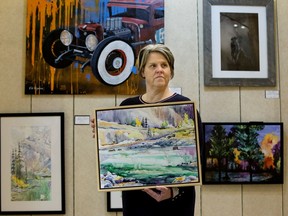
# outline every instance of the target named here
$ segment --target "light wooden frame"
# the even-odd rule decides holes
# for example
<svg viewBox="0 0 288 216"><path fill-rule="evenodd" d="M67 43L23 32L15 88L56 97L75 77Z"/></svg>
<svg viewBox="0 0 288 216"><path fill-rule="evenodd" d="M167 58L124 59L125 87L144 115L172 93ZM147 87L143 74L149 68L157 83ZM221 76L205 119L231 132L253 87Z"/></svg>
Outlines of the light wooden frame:
<svg viewBox="0 0 288 216"><path fill-rule="evenodd" d="M143 105L117 107L95 110L96 130L97 183L99 191L128 190L148 188L154 188L158 185L167 186L184 186L199 185L202 183L198 135L198 127L195 106L192 101L183 102Z"/></svg>

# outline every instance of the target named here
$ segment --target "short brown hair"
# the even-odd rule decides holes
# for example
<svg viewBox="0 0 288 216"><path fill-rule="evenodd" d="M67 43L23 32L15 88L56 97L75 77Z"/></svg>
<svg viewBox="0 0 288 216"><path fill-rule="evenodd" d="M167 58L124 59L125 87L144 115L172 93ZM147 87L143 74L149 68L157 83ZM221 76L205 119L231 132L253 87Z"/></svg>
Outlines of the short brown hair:
<svg viewBox="0 0 288 216"><path fill-rule="evenodd" d="M149 54L153 52L157 52L163 55L166 59L170 67L171 71L171 80L174 76L174 56L171 51L168 47L162 44L149 44L141 49L139 52L136 64L137 67L141 77L143 78L142 73L146 65Z"/></svg>

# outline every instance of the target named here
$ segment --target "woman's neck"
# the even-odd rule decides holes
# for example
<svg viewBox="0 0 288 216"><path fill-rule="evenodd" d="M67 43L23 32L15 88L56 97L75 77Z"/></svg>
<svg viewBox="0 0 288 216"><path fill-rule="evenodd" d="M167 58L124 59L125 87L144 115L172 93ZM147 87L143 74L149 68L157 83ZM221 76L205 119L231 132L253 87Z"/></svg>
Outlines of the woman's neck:
<svg viewBox="0 0 288 216"><path fill-rule="evenodd" d="M156 103L169 97L173 95L173 92L168 88L164 91L148 91L144 94L143 94L142 98L145 102L150 103Z"/></svg>

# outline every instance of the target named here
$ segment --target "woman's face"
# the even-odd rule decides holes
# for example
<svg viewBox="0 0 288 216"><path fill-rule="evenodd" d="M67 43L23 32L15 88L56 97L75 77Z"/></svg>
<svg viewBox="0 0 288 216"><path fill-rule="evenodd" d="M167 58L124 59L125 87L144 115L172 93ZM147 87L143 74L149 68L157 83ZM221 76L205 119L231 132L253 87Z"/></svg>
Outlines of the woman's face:
<svg viewBox="0 0 288 216"><path fill-rule="evenodd" d="M166 59L161 53L155 52L151 52L148 57L144 70L141 75L145 78L146 82L146 86L148 89L151 88L160 88L167 87L171 78L171 69Z"/></svg>

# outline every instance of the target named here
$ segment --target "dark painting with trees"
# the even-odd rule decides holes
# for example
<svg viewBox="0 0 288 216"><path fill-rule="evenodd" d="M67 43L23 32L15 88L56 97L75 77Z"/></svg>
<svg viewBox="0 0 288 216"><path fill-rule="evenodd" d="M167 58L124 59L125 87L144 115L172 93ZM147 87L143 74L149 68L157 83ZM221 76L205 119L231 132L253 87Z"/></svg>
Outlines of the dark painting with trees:
<svg viewBox="0 0 288 216"><path fill-rule="evenodd" d="M239 184L255 184L259 183L274 184L283 184L283 123L211 123L206 123L204 123L205 143L204 149L205 151L205 158L203 166L203 183L212 184L226 184L230 183Z"/></svg>

